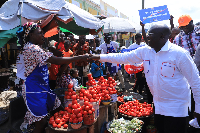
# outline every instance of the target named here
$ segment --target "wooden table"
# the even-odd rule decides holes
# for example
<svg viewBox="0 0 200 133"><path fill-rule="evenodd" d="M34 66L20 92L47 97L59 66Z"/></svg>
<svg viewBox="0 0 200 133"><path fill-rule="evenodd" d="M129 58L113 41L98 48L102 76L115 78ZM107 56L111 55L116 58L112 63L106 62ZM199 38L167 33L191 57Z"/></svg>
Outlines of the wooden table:
<svg viewBox="0 0 200 133"><path fill-rule="evenodd" d="M52 125L49 125L48 129L47 127L46 129L46 133L94 133L94 125L97 121L97 118L92 125L82 125L81 128L77 129L73 129L69 123L68 125L68 129L64 129L63 127L61 128L53 128Z"/></svg>
<svg viewBox="0 0 200 133"><path fill-rule="evenodd" d="M70 125L70 123L68 129L57 129L57 128L55 129L51 127L53 126L49 126L47 129L46 127L46 133L67 133L65 132L70 133L100 133L101 128L104 123L104 122L108 122L109 120L109 115L113 114L114 117L117 118L117 103L116 102L112 103L108 104L110 105L100 105L99 108L99 117L95 120L94 124L89 126L85 125L81 125L83 126L79 129L72 129Z"/></svg>

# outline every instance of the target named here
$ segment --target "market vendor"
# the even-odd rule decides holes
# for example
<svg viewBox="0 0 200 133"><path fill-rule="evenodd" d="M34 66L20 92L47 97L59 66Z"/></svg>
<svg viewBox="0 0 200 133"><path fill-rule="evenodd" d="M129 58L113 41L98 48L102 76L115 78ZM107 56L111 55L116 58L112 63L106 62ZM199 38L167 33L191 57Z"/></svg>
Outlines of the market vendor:
<svg viewBox="0 0 200 133"><path fill-rule="evenodd" d="M41 47L44 43L44 38L43 33L41 29L37 23L29 22L20 27L17 33L18 38L21 46L21 50L17 62L22 62L17 64L17 70L21 70L21 74L20 74L25 81L24 85L22 89L22 94L28 109L24 118L24 121L20 127L22 130L26 129L27 131L27 126L30 125L34 126L33 133L44 133L45 128L47 123L47 115L51 109L52 110L59 109L61 103L54 93L50 90L49 85L49 78L48 73L47 62L60 65L64 64L68 64L73 61L84 60L86 59L87 55L83 56L69 57L57 57L53 56L53 54L49 52L45 52Z"/></svg>
<svg viewBox="0 0 200 133"><path fill-rule="evenodd" d="M149 43L148 41L149 46L144 46L130 52L114 54L91 55L91 59L100 59L100 61L107 62L120 63L127 64L143 62L145 75L146 77L147 83L153 96L153 99L155 107L155 113L154 118L156 127L160 133L185 133L187 129L189 121L188 113L188 109L190 97L190 88L191 86L194 97L195 103L195 110L194 117L196 117L200 126L200 79L198 70L194 62L189 53L184 49L174 44L170 43L169 39L170 31L167 25L160 24L158 25L153 25L150 29L148 35Z"/></svg>
<svg viewBox="0 0 200 133"><path fill-rule="evenodd" d="M81 55L88 54L89 52L89 44L90 43L86 42L86 36L84 35L79 35L79 39L78 43L76 43L73 47L73 53L76 55ZM75 63L75 65L77 69L79 72L79 77L81 78L79 82L84 86L86 86L86 83L85 85L87 78L88 77L84 76L88 74L85 74L87 70L88 67L89 69L88 63L86 63L82 61L79 61Z"/></svg>

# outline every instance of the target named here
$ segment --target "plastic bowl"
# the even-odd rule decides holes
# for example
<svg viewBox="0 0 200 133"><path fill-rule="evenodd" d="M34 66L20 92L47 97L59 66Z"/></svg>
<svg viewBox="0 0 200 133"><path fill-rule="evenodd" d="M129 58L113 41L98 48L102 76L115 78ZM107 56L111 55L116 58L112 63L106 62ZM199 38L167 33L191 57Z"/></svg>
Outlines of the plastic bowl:
<svg viewBox="0 0 200 133"><path fill-rule="evenodd" d="M81 123L73 124L71 124L71 127L74 129L79 129L82 125L82 121Z"/></svg>
<svg viewBox="0 0 200 133"><path fill-rule="evenodd" d="M110 101L102 101L102 104L105 105L109 105L110 103Z"/></svg>

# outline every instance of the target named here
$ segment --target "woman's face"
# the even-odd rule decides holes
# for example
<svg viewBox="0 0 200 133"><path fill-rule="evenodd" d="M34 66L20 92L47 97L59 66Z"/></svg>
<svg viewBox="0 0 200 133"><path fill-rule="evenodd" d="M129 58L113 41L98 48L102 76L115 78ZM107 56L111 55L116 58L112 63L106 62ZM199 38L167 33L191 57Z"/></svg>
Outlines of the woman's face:
<svg viewBox="0 0 200 133"><path fill-rule="evenodd" d="M43 45L45 42L43 33L40 27L38 28L37 29L32 32L34 33L30 33L30 41L32 41L32 43L39 45Z"/></svg>

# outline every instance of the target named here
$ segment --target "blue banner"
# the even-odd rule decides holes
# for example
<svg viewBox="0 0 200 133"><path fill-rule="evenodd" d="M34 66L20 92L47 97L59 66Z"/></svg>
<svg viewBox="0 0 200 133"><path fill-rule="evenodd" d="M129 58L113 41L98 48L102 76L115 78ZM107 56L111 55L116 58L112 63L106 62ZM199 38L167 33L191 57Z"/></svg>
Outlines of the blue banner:
<svg viewBox="0 0 200 133"><path fill-rule="evenodd" d="M156 7L145 9L139 10L140 20L141 20L143 24L155 22L159 21L166 20L170 19L170 15L168 10L167 5L162 6Z"/></svg>

